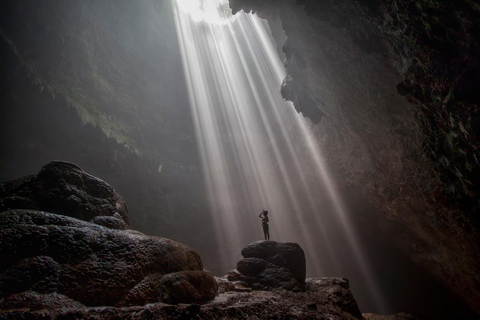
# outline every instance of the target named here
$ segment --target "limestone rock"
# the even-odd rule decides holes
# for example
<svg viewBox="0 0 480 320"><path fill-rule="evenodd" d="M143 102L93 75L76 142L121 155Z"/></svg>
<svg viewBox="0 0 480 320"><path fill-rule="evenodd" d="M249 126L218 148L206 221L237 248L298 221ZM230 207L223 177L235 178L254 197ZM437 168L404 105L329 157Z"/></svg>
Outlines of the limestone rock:
<svg viewBox="0 0 480 320"><path fill-rule="evenodd" d="M227 278L231 281L240 281L244 282L254 290L266 290L283 289L291 291L305 291L305 285L306 263L304 250L296 243L281 243L273 241L259 241L248 245L242 251L243 259L238 262L236 269L228 273Z"/></svg>
<svg viewBox="0 0 480 320"><path fill-rule="evenodd" d="M366 313L362 315L365 320L415 320L418 319L409 314L403 313L399 313L392 315L379 315L370 313Z"/></svg>
<svg viewBox="0 0 480 320"><path fill-rule="evenodd" d="M289 269L297 280L302 283L304 283L306 275L306 263L305 254L302 248L296 243L281 243L273 241L259 241L250 244L243 249L241 253L244 258L259 258L276 265Z"/></svg>
<svg viewBox="0 0 480 320"><path fill-rule="evenodd" d="M218 293L220 294L233 291L235 290L235 286L233 282L229 281L226 277L215 277L216 283L217 281Z"/></svg>
<svg viewBox="0 0 480 320"><path fill-rule="evenodd" d="M2 308L7 310L12 309L18 309L25 308L27 305L31 311L46 309L50 310L69 309L75 309L84 308L85 306L80 303L69 298L65 296L54 292L54 293L41 294L37 292L32 291L28 291L17 294L12 295L3 300Z"/></svg>
<svg viewBox="0 0 480 320"><path fill-rule="evenodd" d="M128 229L129 221L127 207L122 197L107 183L85 172L75 164L61 161L53 161L44 166L37 175L29 176L0 184L0 212L12 209L30 209L44 211L68 216L83 220L90 221L112 228L121 229Z"/></svg>
<svg viewBox="0 0 480 320"><path fill-rule="evenodd" d="M192 319L267 319L275 320L282 319L302 320L309 319L364 320L361 315L349 289L342 287L346 282L341 279L337 279L317 278L312 281L317 284L315 290L296 293L284 290L274 291L260 291L246 292L230 291L220 294L215 300L202 304L186 304L170 305L163 303L155 303L144 306L124 307L100 307L95 308L87 307L80 308L70 307L54 310L40 310L36 311L23 309L9 310L0 314L1 319L29 319L33 320L48 319L134 319L138 320L161 319L177 320Z"/></svg>
<svg viewBox="0 0 480 320"><path fill-rule="evenodd" d="M126 222L121 219L118 218L113 216L97 216L90 220L90 222L112 229L124 230L128 229L128 226Z"/></svg>
<svg viewBox="0 0 480 320"><path fill-rule="evenodd" d="M344 278L326 277L320 277L316 278L307 278L306 283L307 292L313 295L320 294L325 294L330 302L332 302L343 310L357 317L361 318L362 316L359 309L357 304L350 289L348 280Z"/></svg>
<svg viewBox="0 0 480 320"><path fill-rule="evenodd" d="M162 293L162 301L173 304L184 303L195 303L206 302L214 299L218 289L218 286L215 279L210 273L203 271L180 271L182 272L173 273L163 276L160 282L160 290Z"/></svg>
<svg viewBox="0 0 480 320"><path fill-rule="evenodd" d="M29 307L53 292L59 296L48 296L50 301L61 296L60 301L68 299L86 306L117 306L140 305L150 302L158 302L164 298L172 303L183 302L203 302L213 299L217 290L217 286L213 276L203 270L202 262L198 253L185 245L167 239L143 235L127 231L110 229L91 223L60 215L31 210L12 210L0 213L0 297L7 304L24 307ZM30 298L21 300L22 295ZM182 292L174 292L179 287ZM28 295L24 292L36 292Z"/></svg>
<svg viewBox="0 0 480 320"><path fill-rule="evenodd" d="M348 279L344 278L330 277L318 277L314 278L308 278L306 281L307 290L312 292L315 291L319 291L323 290L323 288L332 286L336 285L341 287L345 289L349 289L350 287Z"/></svg>

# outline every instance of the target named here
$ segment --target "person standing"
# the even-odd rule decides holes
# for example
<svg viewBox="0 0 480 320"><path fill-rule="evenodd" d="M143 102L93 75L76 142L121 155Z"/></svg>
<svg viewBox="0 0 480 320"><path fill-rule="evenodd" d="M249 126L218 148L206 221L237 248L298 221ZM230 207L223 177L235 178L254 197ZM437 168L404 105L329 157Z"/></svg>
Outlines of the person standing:
<svg viewBox="0 0 480 320"><path fill-rule="evenodd" d="M266 241L270 239L269 232L269 224L268 212L267 210L263 210L259 216L262 220L262 225L264 233L265 239Z"/></svg>

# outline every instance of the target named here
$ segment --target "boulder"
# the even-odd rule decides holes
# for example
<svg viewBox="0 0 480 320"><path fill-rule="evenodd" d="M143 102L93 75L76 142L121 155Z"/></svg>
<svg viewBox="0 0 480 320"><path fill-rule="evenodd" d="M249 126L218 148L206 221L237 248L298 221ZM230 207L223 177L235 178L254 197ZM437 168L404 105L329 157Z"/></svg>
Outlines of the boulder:
<svg viewBox="0 0 480 320"><path fill-rule="evenodd" d="M39 301L47 301L46 306L55 304L52 300L70 301L87 306L119 306L142 305L149 302L165 301L169 303L190 302L200 303L213 299L218 288L213 276L203 270L202 262L198 253L185 245L166 239L128 231L111 229L69 217L32 210L11 210L0 213L0 301L19 307L29 307ZM22 295L29 298L22 300Z"/></svg>
<svg viewBox="0 0 480 320"><path fill-rule="evenodd" d="M171 273L162 277L159 284L162 296L161 299L164 302L173 304L184 303L197 303L206 302L214 299L216 295L218 288L217 282L211 274L204 271L180 271L182 272Z"/></svg>
<svg viewBox="0 0 480 320"><path fill-rule="evenodd" d="M350 289L348 279L333 277L317 277L315 278L310 278L306 279L306 292L313 296L323 296L331 303L332 303L344 311L361 319L362 317L361 313Z"/></svg>
<svg viewBox="0 0 480 320"><path fill-rule="evenodd" d="M248 245L242 249L241 253L244 258L258 258L282 267L288 268L299 282L304 283L306 275L306 260L304 250L296 243L283 243L272 241L258 241Z"/></svg>
<svg viewBox="0 0 480 320"><path fill-rule="evenodd" d="M233 281L242 281L255 290L266 290L283 289L291 291L305 291L306 261L303 249L296 243L281 243L273 241L259 241L248 245L242 251L243 259L238 262L235 270L230 271L227 276L228 280Z"/></svg>
<svg viewBox="0 0 480 320"><path fill-rule="evenodd" d="M110 228L121 229L128 229L129 223L127 207L122 197L107 183L85 172L79 167L73 163L58 161L53 161L44 166L38 174L6 182L0 184L0 212L12 209L30 209L44 211L68 216L106 226Z"/></svg>

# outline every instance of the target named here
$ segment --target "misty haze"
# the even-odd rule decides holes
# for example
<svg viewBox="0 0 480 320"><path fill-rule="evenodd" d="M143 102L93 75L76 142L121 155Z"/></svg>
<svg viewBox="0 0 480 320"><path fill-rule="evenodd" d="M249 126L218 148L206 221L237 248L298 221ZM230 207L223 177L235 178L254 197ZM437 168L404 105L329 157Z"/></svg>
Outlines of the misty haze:
<svg viewBox="0 0 480 320"><path fill-rule="evenodd" d="M46 310L49 320L75 313L74 319L101 316L95 307L104 306L112 318L133 317L133 309L152 303L151 317L164 319L258 318L327 319L478 319L480 310L479 153L479 99L480 7L469 0L456 5L445 1L364 1L284 0L280 1L218 0L69 0L7 1L0 3L1 66L0 165L0 249L5 260L0 265L0 318L41 317L35 310ZM271 241L264 241L266 229Z"/></svg>

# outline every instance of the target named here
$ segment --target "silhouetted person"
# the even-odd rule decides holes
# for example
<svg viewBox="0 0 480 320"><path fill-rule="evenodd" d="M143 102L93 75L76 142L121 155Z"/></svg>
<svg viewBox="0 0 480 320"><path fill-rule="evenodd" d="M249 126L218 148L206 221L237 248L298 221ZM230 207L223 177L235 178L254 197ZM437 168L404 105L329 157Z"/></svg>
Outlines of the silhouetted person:
<svg viewBox="0 0 480 320"><path fill-rule="evenodd" d="M269 240L270 236L269 235L269 227L268 223L269 221L268 216L268 212L267 210L263 210L259 216L261 219L262 217L262 225L264 233L265 239L265 240Z"/></svg>

